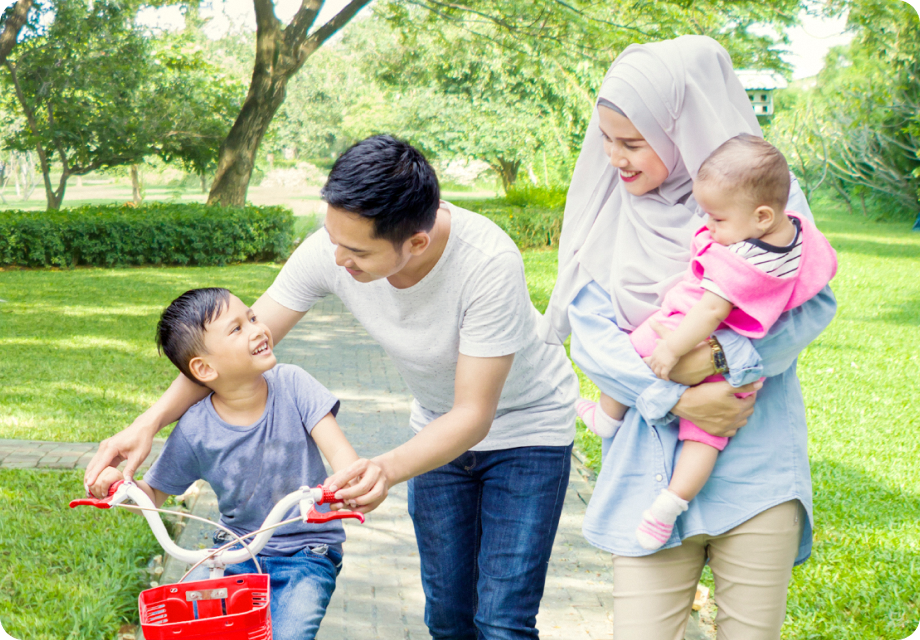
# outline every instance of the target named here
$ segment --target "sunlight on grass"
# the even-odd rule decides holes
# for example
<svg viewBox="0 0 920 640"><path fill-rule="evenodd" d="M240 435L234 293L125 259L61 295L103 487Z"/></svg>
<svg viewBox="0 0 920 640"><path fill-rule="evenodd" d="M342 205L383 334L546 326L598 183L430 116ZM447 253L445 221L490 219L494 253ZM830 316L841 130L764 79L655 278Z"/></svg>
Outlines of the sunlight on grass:
<svg viewBox="0 0 920 640"><path fill-rule="evenodd" d="M63 638L114 638L123 623L138 623L137 594L149 584L150 576L145 570L148 560L160 550L143 518L120 510L68 509L68 501L83 494L82 471L66 472L0 469L0 557L4 558L0 571L0 617L4 628L12 637L33 640L59 640Z"/></svg>
<svg viewBox="0 0 920 640"><path fill-rule="evenodd" d="M280 266L267 264L206 268L151 268L0 271L0 309L0 346L4 354L0 364L0 438L70 441L99 441L124 427L158 398L175 376L175 368L163 357L158 357L154 341L155 326L162 310L170 301L188 289L205 286L225 286L251 304L272 282Z"/></svg>

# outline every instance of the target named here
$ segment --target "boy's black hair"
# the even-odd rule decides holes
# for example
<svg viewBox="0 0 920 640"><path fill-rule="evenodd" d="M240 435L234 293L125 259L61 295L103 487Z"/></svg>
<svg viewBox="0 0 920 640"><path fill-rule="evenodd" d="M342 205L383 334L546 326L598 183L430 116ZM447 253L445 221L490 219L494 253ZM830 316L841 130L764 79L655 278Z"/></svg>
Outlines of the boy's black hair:
<svg viewBox="0 0 920 640"><path fill-rule="evenodd" d="M191 359L206 353L204 339L207 324L211 322L229 305L231 292L224 288L202 288L187 291L173 301L163 312L157 325L156 340L158 348L186 377L202 386L206 386L191 373L188 366Z"/></svg>
<svg viewBox="0 0 920 640"><path fill-rule="evenodd" d="M438 179L433 168L419 151L407 143L387 135L376 135L354 144L337 159L321 192L322 197L329 205L373 220L374 230L373 237L387 239L397 247L418 231L430 231L434 225L440 198Z"/></svg>

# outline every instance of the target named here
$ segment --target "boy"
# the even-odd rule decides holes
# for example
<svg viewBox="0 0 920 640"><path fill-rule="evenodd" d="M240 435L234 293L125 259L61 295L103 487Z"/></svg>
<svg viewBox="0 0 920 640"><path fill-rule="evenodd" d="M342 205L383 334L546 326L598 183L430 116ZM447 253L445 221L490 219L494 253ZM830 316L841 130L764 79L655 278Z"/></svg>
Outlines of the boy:
<svg viewBox="0 0 920 640"><path fill-rule="evenodd" d="M207 481L217 494L222 524L240 536L258 529L277 500L301 486L318 486L327 476L320 451L335 470L343 469L359 458L334 420L340 402L310 375L294 365L276 364L271 332L240 299L221 287L190 290L168 305L157 326L157 345L186 377L211 390L211 394L185 413L170 436L160 456L138 485L159 508L168 496L181 494L199 477ZM331 597L342 560L343 525L338 520L322 524L293 523L277 529L258 557L263 570L270 575L273 636L276 640L309 640L314 638ZM116 468L108 467L92 487L94 495L105 495L109 485L123 476ZM226 567L226 575L257 572L253 561ZM214 542L222 544L230 539L217 534Z"/></svg>

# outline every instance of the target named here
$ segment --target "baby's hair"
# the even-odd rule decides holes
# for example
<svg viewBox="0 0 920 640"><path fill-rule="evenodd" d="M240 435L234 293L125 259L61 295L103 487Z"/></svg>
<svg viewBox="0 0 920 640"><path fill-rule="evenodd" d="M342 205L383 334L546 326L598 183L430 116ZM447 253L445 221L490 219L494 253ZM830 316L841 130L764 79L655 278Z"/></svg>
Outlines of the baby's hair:
<svg viewBox="0 0 920 640"><path fill-rule="evenodd" d="M157 325L156 340L158 348L189 379L205 387L191 372L188 365L193 358L206 353L204 339L207 324L211 322L229 305L231 292L224 288L201 288L185 292L171 303L163 312Z"/></svg>
<svg viewBox="0 0 920 640"><path fill-rule="evenodd" d="M777 214L784 212L787 203L790 187L790 175L787 161L780 151L762 138L749 134L740 134L728 140L711 153L701 166L696 179L702 181L715 180L729 189L747 194L752 200L755 206L767 205L773 207Z"/></svg>

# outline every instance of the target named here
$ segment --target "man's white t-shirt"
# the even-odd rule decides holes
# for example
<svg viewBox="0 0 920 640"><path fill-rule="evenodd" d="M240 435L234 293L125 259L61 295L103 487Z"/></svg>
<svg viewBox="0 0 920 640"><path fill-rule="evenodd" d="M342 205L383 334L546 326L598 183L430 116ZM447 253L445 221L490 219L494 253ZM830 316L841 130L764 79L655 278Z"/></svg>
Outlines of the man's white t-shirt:
<svg viewBox="0 0 920 640"><path fill-rule="evenodd" d="M415 399L411 410L411 425L416 432L453 407L456 366L459 354L475 357L494 357L515 354L489 435L472 450L495 450L526 446L566 446L574 440L574 403L578 396L578 381L562 346L545 344L538 336L536 328L540 315L529 299L521 254L511 239L488 218L443 202L451 214L450 233L444 252L432 270L416 285L403 289L394 288L386 279L361 284L335 263L334 248L325 229L317 231L297 248L267 292L275 302L296 311L306 311L328 294L335 294L391 357Z"/></svg>

